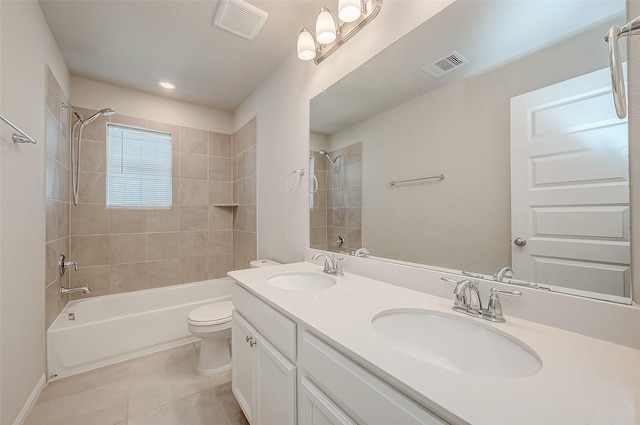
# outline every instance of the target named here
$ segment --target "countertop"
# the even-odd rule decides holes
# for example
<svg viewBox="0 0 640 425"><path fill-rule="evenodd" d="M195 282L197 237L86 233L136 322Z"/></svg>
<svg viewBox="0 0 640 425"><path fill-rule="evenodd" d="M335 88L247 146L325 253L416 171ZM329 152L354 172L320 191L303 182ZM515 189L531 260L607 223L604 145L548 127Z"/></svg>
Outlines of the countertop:
<svg viewBox="0 0 640 425"><path fill-rule="evenodd" d="M640 351L592 338L509 316L505 310L506 323L493 323L480 319L468 318L487 327L492 327L523 342L536 352L544 365L537 374L525 378L511 379L477 376L445 370L417 359L393 347L374 331L370 321L376 314L386 310L402 308L426 309L457 315L451 308L454 300L441 298L348 273L337 278L337 284L327 289L311 291L294 291L276 288L266 284L266 279L275 274L299 272L322 272L322 266L306 262L235 271L228 273L244 288L291 318L306 325L316 334L430 410L448 420L476 425L526 425L579 424L640 425ZM468 346L468 355L472 357L479 346Z"/></svg>

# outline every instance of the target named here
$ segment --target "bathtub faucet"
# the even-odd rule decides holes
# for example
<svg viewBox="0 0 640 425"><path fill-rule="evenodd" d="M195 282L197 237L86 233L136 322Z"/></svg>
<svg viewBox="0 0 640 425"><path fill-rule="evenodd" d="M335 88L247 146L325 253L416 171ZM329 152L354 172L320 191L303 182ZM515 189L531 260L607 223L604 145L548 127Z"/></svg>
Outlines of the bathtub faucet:
<svg viewBox="0 0 640 425"><path fill-rule="evenodd" d="M91 292L91 291L88 285L81 286L83 287L69 288L61 287L60 289L60 293L64 295L65 294L71 294L73 293L82 292L83 294L87 294Z"/></svg>

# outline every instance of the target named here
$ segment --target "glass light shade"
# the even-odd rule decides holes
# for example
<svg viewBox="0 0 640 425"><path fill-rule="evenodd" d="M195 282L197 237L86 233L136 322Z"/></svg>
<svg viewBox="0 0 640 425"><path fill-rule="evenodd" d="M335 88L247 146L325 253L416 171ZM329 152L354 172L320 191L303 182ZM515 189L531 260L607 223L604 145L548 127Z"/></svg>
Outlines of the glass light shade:
<svg viewBox="0 0 640 425"><path fill-rule="evenodd" d="M316 57L315 42L312 35L308 29L304 28L300 33L298 38L297 45L297 52L299 60L310 60Z"/></svg>
<svg viewBox="0 0 640 425"><path fill-rule="evenodd" d="M343 22L353 22L357 20L361 15L361 0L339 0L338 7L338 15L339 19Z"/></svg>
<svg viewBox="0 0 640 425"><path fill-rule="evenodd" d="M318 16L316 23L316 38L319 44L328 44L333 42L336 38L336 24L333 15L324 6Z"/></svg>

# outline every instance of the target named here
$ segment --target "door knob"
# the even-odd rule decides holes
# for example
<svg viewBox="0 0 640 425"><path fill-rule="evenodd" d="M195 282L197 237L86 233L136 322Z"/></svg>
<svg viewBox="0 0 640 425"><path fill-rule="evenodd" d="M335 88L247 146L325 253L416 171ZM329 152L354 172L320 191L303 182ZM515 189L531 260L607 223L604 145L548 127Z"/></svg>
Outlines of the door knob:
<svg viewBox="0 0 640 425"><path fill-rule="evenodd" d="M524 247L527 243L526 239L524 239L519 237L515 239L514 242L515 245L520 247Z"/></svg>

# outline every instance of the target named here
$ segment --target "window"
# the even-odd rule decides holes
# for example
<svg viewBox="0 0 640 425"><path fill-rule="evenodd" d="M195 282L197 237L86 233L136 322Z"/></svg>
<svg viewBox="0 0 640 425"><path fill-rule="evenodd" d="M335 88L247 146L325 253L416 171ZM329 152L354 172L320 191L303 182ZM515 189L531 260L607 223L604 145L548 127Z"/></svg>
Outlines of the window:
<svg viewBox="0 0 640 425"><path fill-rule="evenodd" d="M107 130L107 207L116 208L170 208L172 204L172 141L171 134L162 132L113 124L109 123Z"/></svg>

